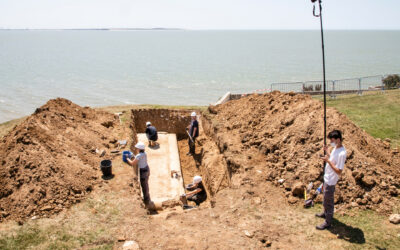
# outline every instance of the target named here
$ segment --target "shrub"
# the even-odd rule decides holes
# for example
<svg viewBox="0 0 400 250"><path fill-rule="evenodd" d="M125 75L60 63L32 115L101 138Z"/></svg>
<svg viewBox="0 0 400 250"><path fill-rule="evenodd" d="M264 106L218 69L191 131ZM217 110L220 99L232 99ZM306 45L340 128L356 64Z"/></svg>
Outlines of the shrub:
<svg viewBox="0 0 400 250"><path fill-rule="evenodd" d="M399 88L400 86L400 79L399 75L395 74L391 75L389 75L382 80L385 87L387 89Z"/></svg>

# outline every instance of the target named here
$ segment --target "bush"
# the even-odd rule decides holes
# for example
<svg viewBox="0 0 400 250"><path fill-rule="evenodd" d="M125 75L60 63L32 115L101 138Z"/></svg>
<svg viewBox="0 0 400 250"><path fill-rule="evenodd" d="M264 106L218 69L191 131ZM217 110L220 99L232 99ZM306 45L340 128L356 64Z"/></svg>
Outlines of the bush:
<svg viewBox="0 0 400 250"><path fill-rule="evenodd" d="M395 74L393 75L389 75L382 80L385 87L387 89L399 88L400 86L400 79L399 75Z"/></svg>
<svg viewBox="0 0 400 250"><path fill-rule="evenodd" d="M316 92L317 91L321 91L322 89L322 85L321 84L317 84L315 87Z"/></svg>
<svg viewBox="0 0 400 250"><path fill-rule="evenodd" d="M303 85L303 92L312 92L314 88L313 89L313 85L309 85L307 86Z"/></svg>

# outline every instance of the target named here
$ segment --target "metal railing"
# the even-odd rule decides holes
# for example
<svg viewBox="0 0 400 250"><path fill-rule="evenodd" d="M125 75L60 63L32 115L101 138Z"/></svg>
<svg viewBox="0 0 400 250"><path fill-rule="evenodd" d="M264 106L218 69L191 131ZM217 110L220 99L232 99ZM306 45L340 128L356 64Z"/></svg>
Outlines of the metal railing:
<svg viewBox="0 0 400 250"><path fill-rule="evenodd" d="M327 80L327 87L326 85L327 94L331 97L335 99L336 95L345 94L356 93L360 95L365 91L380 91L378 90L385 91L385 86L382 80L389 75L377 75L373 76L368 76L359 78L355 78L336 80ZM248 93L242 95L246 95L254 93L271 92L277 90L283 92L292 92L308 94L313 95L318 95L323 94L323 81L305 81L303 82L272 83L265 89L258 90Z"/></svg>

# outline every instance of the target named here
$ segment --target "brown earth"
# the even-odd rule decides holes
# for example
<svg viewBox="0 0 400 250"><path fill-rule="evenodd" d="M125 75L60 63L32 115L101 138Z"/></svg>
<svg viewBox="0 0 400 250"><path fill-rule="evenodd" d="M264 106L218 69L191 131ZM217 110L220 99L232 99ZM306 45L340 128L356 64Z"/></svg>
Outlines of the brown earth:
<svg viewBox="0 0 400 250"><path fill-rule="evenodd" d="M0 143L0 157L1 161L0 176L0 221L7 219L18 220L34 216L41 216L58 212L83 199L87 193L91 192L101 175L99 168L101 159L95 149L106 149L106 154L102 158L110 158L109 149L113 148L117 140L112 134L114 126L118 120L112 114L101 111L96 111L87 107L81 107L67 100L59 98L50 101L25 120L4 137Z"/></svg>
<svg viewBox="0 0 400 250"><path fill-rule="evenodd" d="M203 114L201 133L195 158L184 156L188 149L186 139L178 142L184 179L187 184L195 174L202 174L210 196L207 205L184 212L181 207L166 208L153 216L145 209L141 200L138 182L133 170L121 161L120 157L114 159L116 177L107 181L100 179L101 174L98 168L100 158L92 150L96 148L113 148L115 137L129 137L135 124L117 126L113 115L80 107L62 99L52 100L5 137L0 145L0 155L5 161L0 172L1 195L0 206L5 216L5 208L10 211L6 219L17 220L35 215L46 216L83 199L90 190L90 203L97 202L93 209L88 210L85 201L71 209L50 217L56 221L63 214L60 224L70 225L75 223L77 234L83 234L85 230L97 231L97 227L106 228L104 235L96 241L78 246L84 249L92 248L105 242L112 242L115 249L121 247L125 240L134 240L144 249L259 249L270 246L274 249L291 248L313 249L346 248L365 243L362 230L337 222L333 230L321 232L315 230L314 225L323 221L313 216L313 210L301 209L301 198L292 196L294 185L304 185L321 177L321 163L318 157L322 144L322 118L321 104L306 96L273 92L269 95L252 96L218 106ZM366 199L367 203L356 207L377 209L385 212L396 205L399 173L399 158L384 143L374 139L353 124L343 115L332 109L328 109L329 130L339 127L344 133L349 158L346 164L346 170L339 183L337 212L341 213L354 202ZM27 160L34 161L36 168L25 168ZM53 196L59 197L60 206L55 204ZM37 198L38 190L45 190L45 194ZM276 181L282 178L286 181L281 185ZM51 206L53 210L45 211L44 206ZM110 216L103 209L113 210ZM333 119L340 120L338 124L333 125ZM384 228L394 229L389 223ZM288 201L298 205L289 206ZM37 223L32 219L26 223ZM137 140L132 138L130 145ZM13 191L6 196L8 190Z"/></svg>
<svg viewBox="0 0 400 250"><path fill-rule="evenodd" d="M322 163L318 156L322 154L323 138L323 107L321 102L314 100L309 96L286 93L274 92L270 94L255 95L214 107L209 107L209 112L204 115L209 124L209 130L227 161L233 184L237 186L247 183L256 187L267 180L282 188L290 204L302 201L305 186L310 182L314 182L314 189L320 184L322 179ZM398 201L397 197L399 192L400 166L399 155L390 149L390 145L374 138L348 120L346 116L335 110L328 108L327 113L327 130L340 129L344 136L344 145L347 150L347 159L344 172L341 177L335 196L335 202L341 207L354 207L372 209L389 213ZM257 173L262 173L263 178L256 180ZM279 184L280 178L285 180L283 184Z"/></svg>

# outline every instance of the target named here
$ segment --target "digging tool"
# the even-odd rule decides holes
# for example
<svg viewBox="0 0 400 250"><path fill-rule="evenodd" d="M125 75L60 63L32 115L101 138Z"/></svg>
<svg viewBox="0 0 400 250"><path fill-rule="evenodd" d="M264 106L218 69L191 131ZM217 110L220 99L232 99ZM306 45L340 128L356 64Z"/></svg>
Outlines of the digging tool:
<svg viewBox="0 0 400 250"><path fill-rule="evenodd" d="M187 128L186 131L186 132L190 139L192 143L195 143L193 139L188 130Z"/></svg>
<svg viewBox="0 0 400 250"><path fill-rule="evenodd" d="M306 191L305 189L305 197L304 208L309 208L314 206L314 201L317 196L322 192L323 184L320 185L317 189L313 196L311 198L307 199L310 192L312 188L313 184L312 182L311 182L308 187Z"/></svg>

